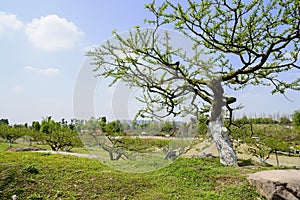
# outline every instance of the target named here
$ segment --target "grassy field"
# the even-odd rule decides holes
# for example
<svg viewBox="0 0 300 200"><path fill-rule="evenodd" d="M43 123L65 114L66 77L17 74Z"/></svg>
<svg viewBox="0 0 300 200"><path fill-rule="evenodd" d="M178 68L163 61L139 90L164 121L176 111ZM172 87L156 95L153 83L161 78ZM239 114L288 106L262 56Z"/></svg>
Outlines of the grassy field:
<svg viewBox="0 0 300 200"><path fill-rule="evenodd" d="M11 199L12 195L16 195L21 199L131 199L227 199L258 199L263 198L247 183L246 178L249 173L270 168L255 166L245 166L238 168L230 167L226 167L219 164L218 159L195 159L181 158L166 167L159 170L147 173L126 173L118 171L108 167L96 159L81 158L68 155L55 155L46 153L22 152L0 152L0 199Z"/></svg>
<svg viewBox="0 0 300 200"><path fill-rule="evenodd" d="M272 167L262 166L250 160L239 160L240 168L228 167L219 164L218 158L206 158L202 159L188 158L179 158L175 162L159 159L157 159L160 155L133 161L127 160L109 161L107 151L96 152L92 149L78 148L72 149L72 152L87 154L91 153L105 159L104 161L93 159L60 154L41 153L33 152L6 152L8 145L7 143L0 143L0 199L12 199L12 195L16 195L21 199L28 199L32 200L45 199L150 199L238 199L263 199L246 180L249 174L257 171L275 169ZM196 145L191 151L191 154L198 153L204 148ZM208 144L203 143L208 152L214 154L215 148L210 148ZM28 146L26 143L13 144L13 147ZM48 146L43 145L39 145L39 147L50 150ZM127 173L129 172L144 172L142 173ZM279 160L283 161L283 157Z"/></svg>

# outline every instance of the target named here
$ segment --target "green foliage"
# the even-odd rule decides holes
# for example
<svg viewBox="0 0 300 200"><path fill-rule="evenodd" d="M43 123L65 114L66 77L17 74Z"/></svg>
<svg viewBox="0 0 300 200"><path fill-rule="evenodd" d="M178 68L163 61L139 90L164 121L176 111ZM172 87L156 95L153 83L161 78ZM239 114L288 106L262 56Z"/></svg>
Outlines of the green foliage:
<svg viewBox="0 0 300 200"><path fill-rule="evenodd" d="M260 159L260 161L265 163L269 158L271 153L285 152L289 153L292 142L296 140L297 136L294 134L294 130L287 126L277 125L255 125L247 123L239 126L232 127L231 132L232 130L231 136L237 141L239 141L239 144L246 144L246 151L252 155Z"/></svg>
<svg viewBox="0 0 300 200"><path fill-rule="evenodd" d="M40 131L41 127L40 123L38 121L34 121L33 120L32 125L31 127L33 131Z"/></svg>
<svg viewBox="0 0 300 200"><path fill-rule="evenodd" d="M174 3L170 1L154 2L145 5L146 10L153 14L153 18L146 19L145 23L153 27L155 31L148 29L141 29L139 25L125 37L115 31L113 33L117 42L108 41L103 45L87 53L94 60L96 75L113 78L112 84L119 80L126 82L131 86L141 87L144 93L139 100L147 106L138 113L142 116L149 117L155 116L159 110L166 110L168 114L199 114L194 110L208 112L213 101L214 95L210 86L212 79L217 78L230 89L237 90L242 89L248 85L261 86L271 86L271 93L278 93L282 94L288 89L299 90L300 79L291 80L281 79L280 74L287 71L299 69L299 38L298 1L286 1L282 0L265 2L261 0L248 2L212 0L198 1L187 1L183 3ZM171 46L172 41L170 33L159 31L165 27L172 28L180 32L188 39L194 43L194 49L185 50L183 46L179 47ZM235 97L225 97L227 106L235 101ZM196 99L202 100L203 109L199 108ZM186 102L192 98L192 102Z"/></svg>
<svg viewBox="0 0 300 200"><path fill-rule="evenodd" d="M53 131L49 134L43 136L43 138L48 145L50 146L53 151L63 150L64 151L69 151L73 148L82 146L82 144L77 132L69 129L58 129L60 130L55 130Z"/></svg>
<svg viewBox="0 0 300 200"><path fill-rule="evenodd" d="M102 117L97 119L95 117L91 117L88 121L84 122L81 123L81 129L87 130L88 132L93 133L102 133L107 136L111 136L124 135L124 133L121 122L118 120L107 122L107 120L105 116Z"/></svg>
<svg viewBox="0 0 300 200"><path fill-rule="evenodd" d="M103 129L105 133L107 136L111 136L124 135L124 131L123 133L121 122L118 120L110 122L109 122L103 126Z"/></svg>
<svg viewBox="0 0 300 200"><path fill-rule="evenodd" d="M296 110L296 112L295 110L292 116L293 124L295 126L300 126L300 110Z"/></svg>
<svg viewBox="0 0 300 200"><path fill-rule="evenodd" d="M284 116L282 118L281 116L279 123L283 125L290 125L291 123L291 121L288 117Z"/></svg>
<svg viewBox="0 0 300 200"><path fill-rule="evenodd" d="M43 141L50 146L53 151L57 151L60 150L69 151L74 147L78 147L82 146L82 143L79 137L79 135L77 131L72 129L72 125L71 127L64 119L60 122L56 122L50 118L52 117L50 116L42 120L40 129L42 140ZM32 132L32 134L37 134L37 132Z"/></svg>
<svg viewBox="0 0 300 200"><path fill-rule="evenodd" d="M153 2L145 5L145 8L153 14L153 18L144 20L146 24L150 25L153 29L141 29L137 26L125 36L114 31L114 41L110 40L86 54L92 58L95 72L99 76L106 78L112 78L112 85L118 81L126 82L131 87L137 87L142 89L142 95L137 99L145 105L138 113L141 118L165 117L170 115L177 116L184 116L191 114L196 116L200 113L210 113L212 122L222 118L222 107L226 107L232 115L231 104L235 102L236 98L224 95L224 88L235 90L240 90L249 85L258 86L270 86L272 94L277 93L284 94L287 89L300 90L300 78L290 79L283 78L282 74L292 70L299 70L299 1L286 1L282 0L270 1L257 0L253 1L246 1L207 0L203 1L187 1L183 3L168 1ZM169 31L160 31L166 27L171 27L184 35L187 41L191 41L193 48L186 50L184 46L172 45L172 37ZM227 158L231 157L234 163L236 159L233 150L229 144L227 148L219 148L219 153L224 149L231 149L232 153ZM262 123L273 123L271 118Z"/></svg>
<svg viewBox="0 0 300 200"><path fill-rule="evenodd" d="M166 120L163 124L160 132L165 135L166 134L170 135L171 137L174 133L175 135L176 129L176 125L175 121L171 122L167 121Z"/></svg>
<svg viewBox="0 0 300 200"><path fill-rule="evenodd" d="M7 119L0 119L0 124L3 123L1 124L5 124L9 125L9 120Z"/></svg>
<svg viewBox="0 0 300 200"><path fill-rule="evenodd" d="M264 117L252 118L248 118L248 117L244 115L242 118L233 120L236 125L251 124L277 124L278 122L270 117ZM280 123L288 123L288 118L284 117L282 117Z"/></svg>
<svg viewBox="0 0 300 200"><path fill-rule="evenodd" d="M202 114L202 116L201 114L198 118L198 132L200 136L205 136L208 132L208 126L207 128L208 121L208 117Z"/></svg>
<svg viewBox="0 0 300 200"><path fill-rule="evenodd" d="M28 131L28 129L26 127L22 126L16 126L12 127L5 123L0 123L0 137L4 139L4 141L5 141L9 142L9 146L11 146L13 142L14 142L19 138L20 138L25 135Z"/></svg>

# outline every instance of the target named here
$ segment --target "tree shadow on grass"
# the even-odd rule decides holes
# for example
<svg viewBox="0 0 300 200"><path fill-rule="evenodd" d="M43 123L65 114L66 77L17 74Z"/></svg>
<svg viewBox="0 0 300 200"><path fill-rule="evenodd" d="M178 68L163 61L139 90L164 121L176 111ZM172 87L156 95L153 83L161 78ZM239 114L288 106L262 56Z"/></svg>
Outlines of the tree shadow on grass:
<svg viewBox="0 0 300 200"><path fill-rule="evenodd" d="M252 159L238 159L238 166L242 167L247 166L251 166L255 165Z"/></svg>

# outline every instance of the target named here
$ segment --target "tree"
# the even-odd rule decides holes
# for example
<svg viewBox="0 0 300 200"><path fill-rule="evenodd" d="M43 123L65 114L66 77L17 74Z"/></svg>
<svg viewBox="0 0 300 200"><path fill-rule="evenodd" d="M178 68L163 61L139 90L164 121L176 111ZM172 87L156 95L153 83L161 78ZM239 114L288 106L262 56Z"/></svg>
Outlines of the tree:
<svg viewBox="0 0 300 200"><path fill-rule="evenodd" d="M26 127L19 125L21 126L13 126L15 127L10 126L6 123L4 123L0 122L0 137L4 139L5 141L9 142L9 147L11 147L13 143L14 142L19 138L20 138L27 133L28 129Z"/></svg>
<svg viewBox="0 0 300 200"><path fill-rule="evenodd" d="M55 122L50 116L45 118L44 118L41 123L40 132L42 132L43 133L42 138L43 141L50 146L53 151L63 150L65 151L69 151L74 147L79 146L77 147L82 146L82 143L80 139L77 131L72 129L67 123L64 119L60 122Z"/></svg>
<svg viewBox="0 0 300 200"><path fill-rule="evenodd" d="M283 125L290 125L291 124L291 120L286 116L282 116L281 118L280 116L280 120L279 123Z"/></svg>
<svg viewBox="0 0 300 200"><path fill-rule="evenodd" d="M67 128L63 128L61 129L57 129L52 132L49 134L45 135L45 139L46 143L50 146L53 151L63 150L64 151L70 151L72 148L77 147L81 147L82 145L80 138L79 139L77 131L72 130Z"/></svg>
<svg viewBox="0 0 300 200"><path fill-rule="evenodd" d="M118 120L114 121L112 121L107 123L102 127L104 131L107 136L115 136L124 135L124 133L121 126L121 122ZM102 123L102 120L101 121Z"/></svg>
<svg viewBox="0 0 300 200"><path fill-rule="evenodd" d="M0 119L0 123L3 123L9 125L9 120L7 119Z"/></svg>
<svg viewBox="0 0 300 200"><path fill-rule="evenodd" d="M208 117L202 114L203 115L198 116L198 125L197 130L198 128L198 135L203 137L203 136L205 137L206 136L208 131L207 128L208 130L207 126L208 122Z"/></svg>
<svg viewBox="0 0 300 200"><path fill-rule="evenodd" d="M36 131L40 131L41 126L39 122L37 121L33 121L31 126L32 130Z"/></svg>
<svg viewBox="0 0 300 200"><path fill-rule="evenodd" d="M300 111L298 110L294 111L294 112L292 116L293 125L297 127L298 126L300 126Z"/></svg>
<svg viewBox="0 0 300 200"><path fill-rule="evenodd" d="M235 102L237 98L224 95L224 88L236 90L242 89L249 85L270 86L272 94L277 93L284 94L287 89L299 90L299 78L289 81L282 79L280 75L288 71L295 71L300 69L298 61L300 49L299 45L300 31L300 0L293 1L277 0L271 1L255 0L245 3L240 0L236 1L216 0L195 1L189 0L183 4L174 4L170 1L165 1L159 5L153 2L144 6L154 15L153 19L146 19L145 22L151 25L153 29L142 29L138 27L133 31L129 31L129 36L123 37L114 31L116 43L110 41L86 54L94 59L95 70L99 76L112 77L114 83L118 81L126 82L130 86L142 87L144 93L139 99L146 106L139 112L140 116L155 116L161 108L167 111L166 116L193 113L197 116L201 113L210 112L209 128L220 155L220 162L226 165L237 165L237 159L231 142L223 127L222 114L224 107L230 112L230 125L233 109L231 104ZM192 55L187 53L184 48L173 48L170 44L170 35L167 31L161 36L159 30L172 27L194 42L194 51ZM201 55L205 55L207 59L203 59ZM191 105L188 109L185 105Z"/></svg>
<svg viewBox="0 0 300 200"><path fill-rule="evenodd" d="M275 154L277 163L278 166L279 164L278 154L284 153L289 154L290 148L294 145L292 145L294 141L297 141L297 136L294 132L294 130L287 126L278 125L274 124L253 124L249 121L242 124L234 126L231 134L240 150L244 151L259 159L259 162L266 163L269 158L271 154Z"/></svg>
<svg viewBox="0 0 300 200"><path fill-rule="evenodd" d="M92 117L87 121L86 122L84 126L85 129L92 133L94 133L98 131L102 131L100 132L104 131L102 129L104 128L100 125L103 125L101 121L100 120L100 124L98 119L95 119L95 117ZM104 127L106 123L107 122L105 122Z"/></svg>
<svg viewBox="0 0 300 200"><path fill-rule="evenodd" d="M165 121L162 126L161 130L160 131L163 135L167 135L172 136L175 134L176 130L176 124L174 120L172 124L170 121Z"/></svg>

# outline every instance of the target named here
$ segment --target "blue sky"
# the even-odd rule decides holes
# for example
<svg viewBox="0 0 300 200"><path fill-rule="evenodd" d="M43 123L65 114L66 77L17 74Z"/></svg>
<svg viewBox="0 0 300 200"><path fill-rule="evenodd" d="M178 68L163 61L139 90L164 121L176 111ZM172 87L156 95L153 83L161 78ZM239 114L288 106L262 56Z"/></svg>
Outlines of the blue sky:
<svg viewBox="0 0 300 200"><path fill-rule="evenodd" d="M122 1L84 0L28 0L24 1L10 0L1 0L0 13L0 65L1 69L0 78L0 90L1 94L0 103L0 118L8 118L11 123L31 123L34 119L39 121L44 117L51 115L54 119L59 120L63 118L68 119L75 117L73 105L73 95L78 75L86 59L85 53L91 46L99 44L111 37L112 29L120 32L129 30L136 25L143 25L144 18L151 16L144 8L144 3L149 1L131 0ZM246 107L238 113L240 114L280 113L289 114L300 107L300 94L295 92L288 92L287 96L294 102L287 101L283 96L270 94L269 90L252 87L237 93L240 102ZM95 116L106 116L110 119L116 118L111 108L114 88L108 88L105 80L98 81L94 99ZM129 94L128 107L133 110L138 108ZM291 77L298 76L292 72Z"/></svg>

